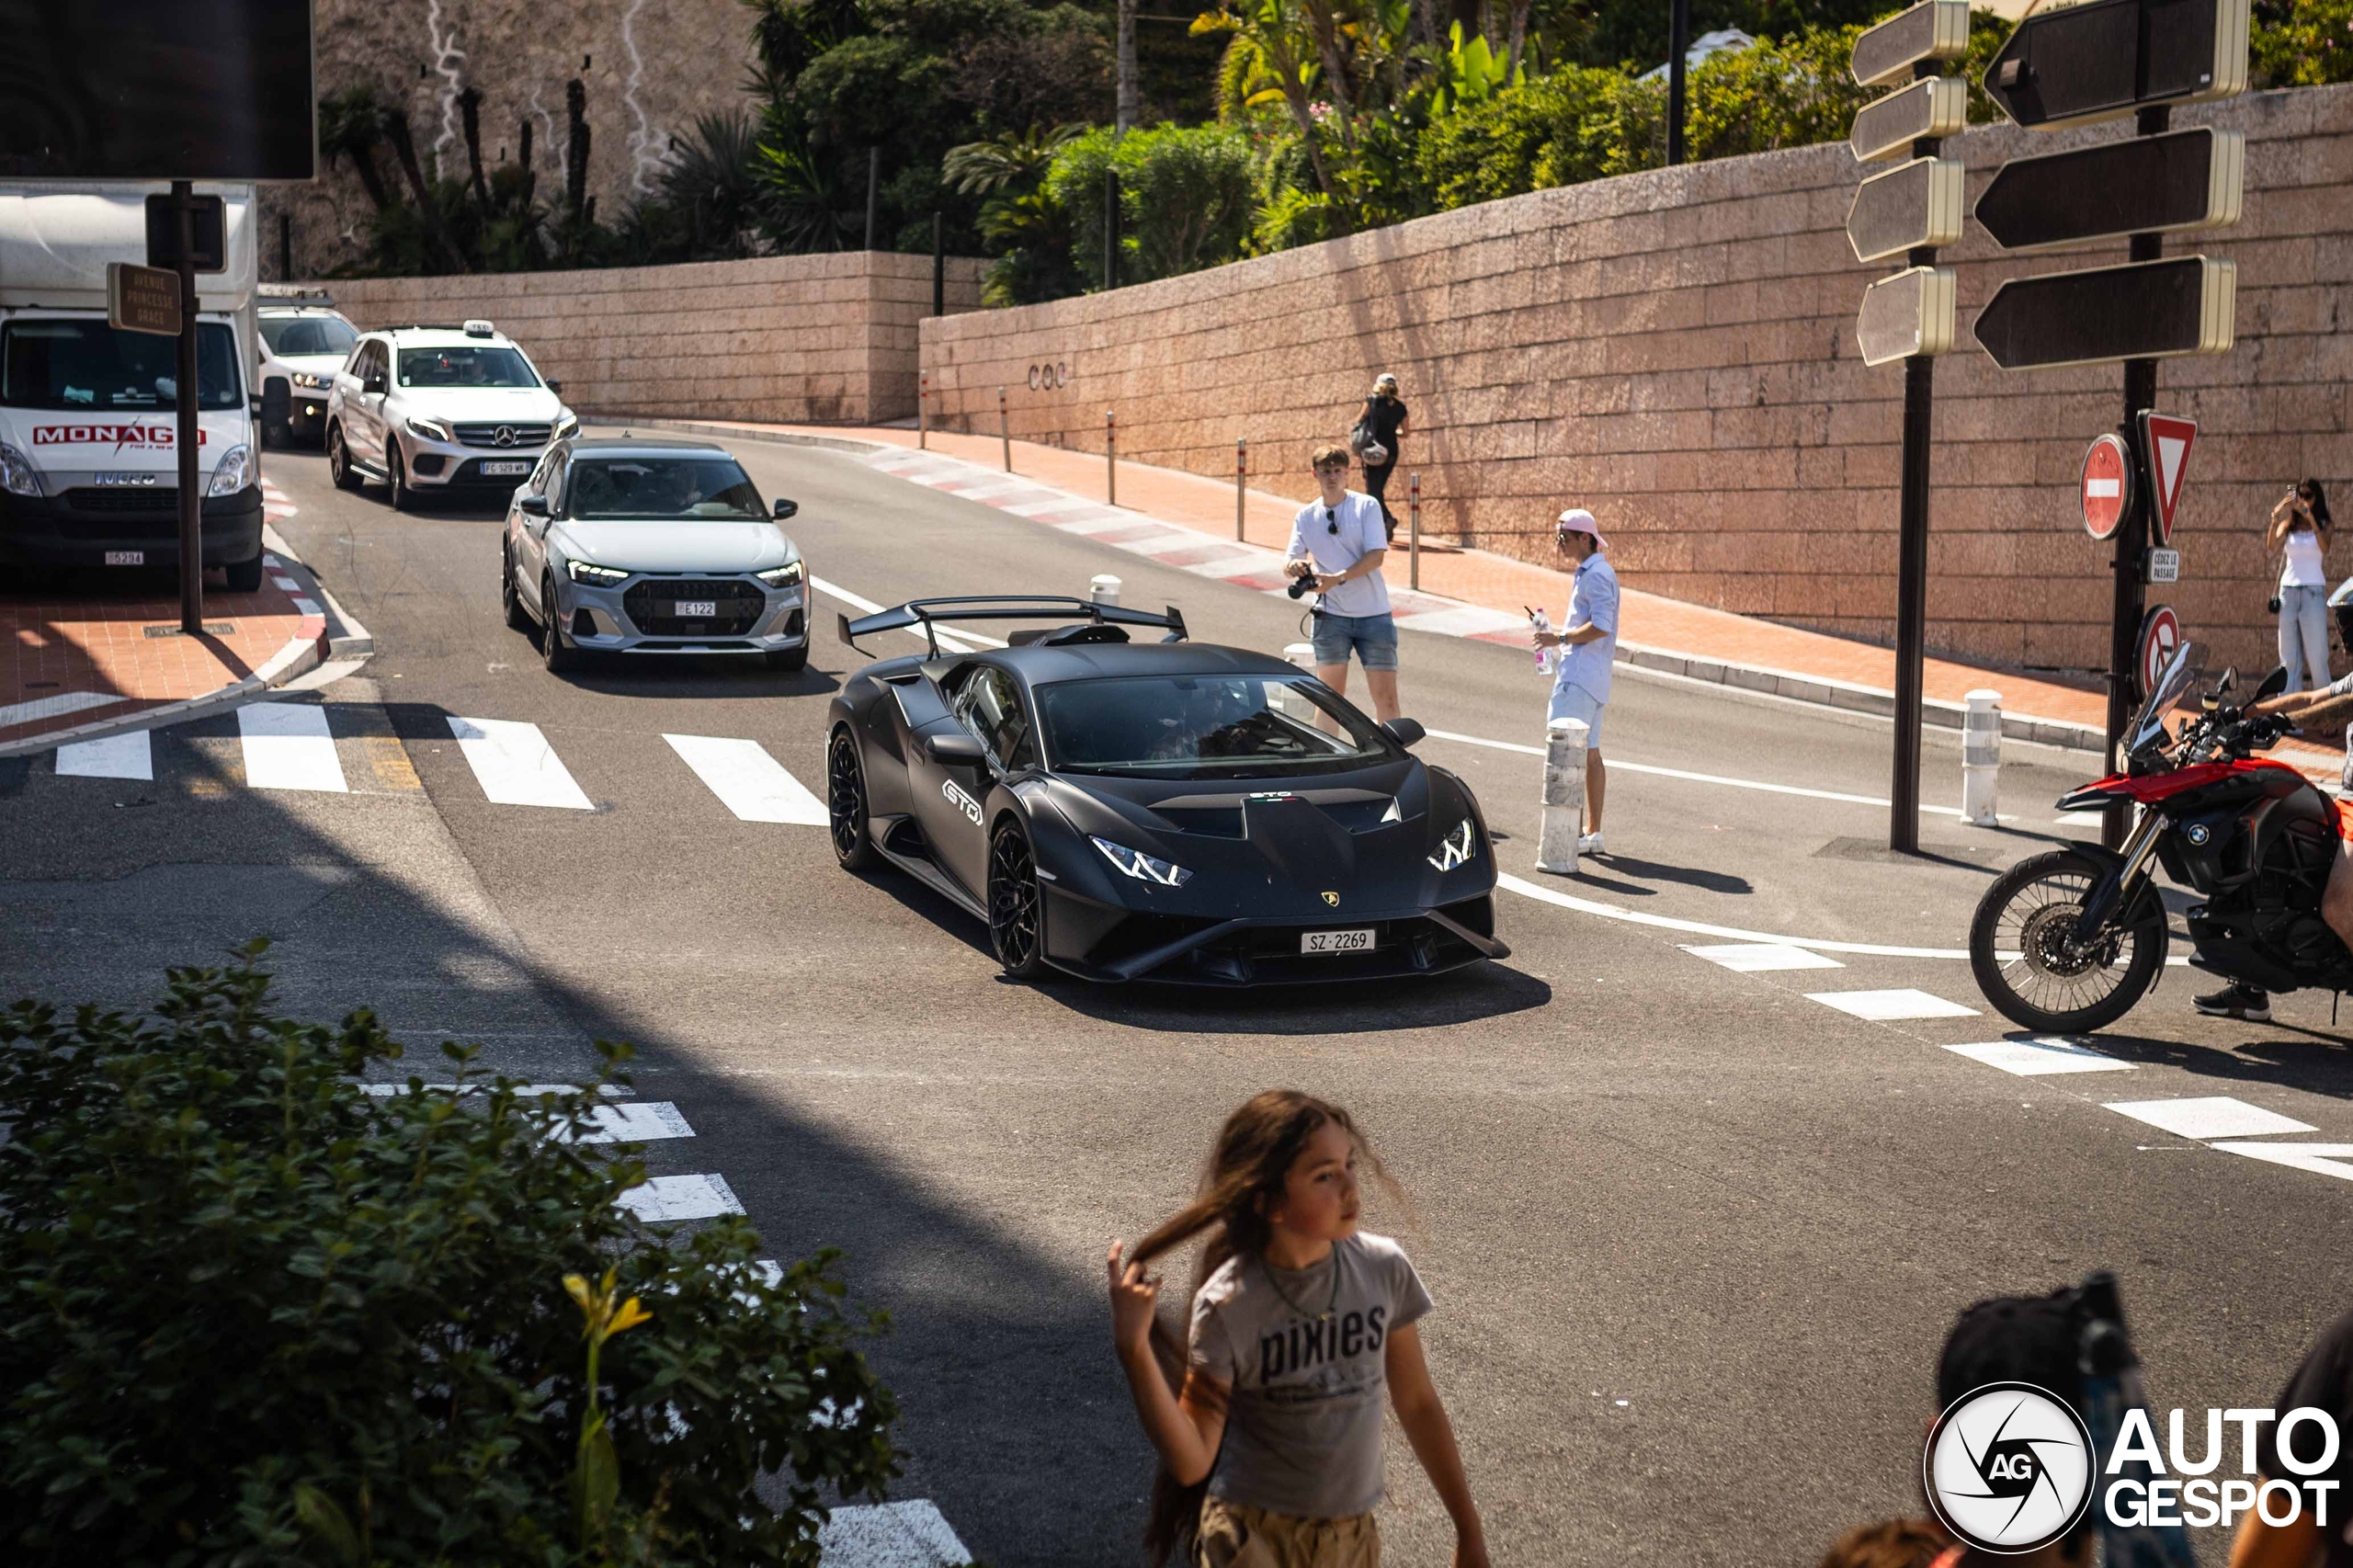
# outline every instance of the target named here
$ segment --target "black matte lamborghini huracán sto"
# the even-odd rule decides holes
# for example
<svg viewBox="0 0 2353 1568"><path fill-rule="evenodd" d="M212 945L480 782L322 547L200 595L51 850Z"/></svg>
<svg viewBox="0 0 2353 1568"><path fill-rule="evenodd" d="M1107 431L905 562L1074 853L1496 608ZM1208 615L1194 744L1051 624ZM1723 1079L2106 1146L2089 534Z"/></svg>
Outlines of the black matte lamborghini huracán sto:
<svg viewBox="0 0 2353 1568"><path fill-rule="evenodd" d="M828 801L833 846L845 869L895 865L988 925L995 950L1010 976L1037 980L1056 970L1097 982L1141 980L1227 986L1434 974L1509 953L1495 934L1495 856L1478 803L1462 780L1410 755L1423 727L1407 718L1378 725L1308 673L1263 653L1187 642L1182 616L1043 597L930 598L840 622L843 641L916 631L931 651L866 665L833 699L828 720ZM957 635L959 625L1003 620L1049 621L1016 631L1002 650ZM1162 640L1131 643L1126 628L1161 630Z"/></svg>

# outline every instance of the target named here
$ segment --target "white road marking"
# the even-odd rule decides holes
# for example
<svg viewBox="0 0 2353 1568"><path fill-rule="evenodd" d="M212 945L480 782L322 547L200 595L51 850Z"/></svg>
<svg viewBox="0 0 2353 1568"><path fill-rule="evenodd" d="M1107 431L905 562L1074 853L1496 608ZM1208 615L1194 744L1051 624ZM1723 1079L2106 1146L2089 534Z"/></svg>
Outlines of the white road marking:
<svg viewBox="0 0 2353 1568"><path fill-rule="evenodd" d="M272 580L275 586L289 593L298 592L301 585L293 578L282 575L276 575Z"/></svg>
<svg viewBox="0 0 2353 1568"><path fill-rule="evenodd" d="M1744 790L1836 801L1884 809L1892 805L1888 799L1733 778L1664 767L1629 762L1611 757L1607 764L1610 769ZM1459 733L1432 729L1425 732L1430 738L1538 756L1546 755L1542 746L1495 740ZM1921 804L1921 812L1959 818L1961 814L1958 808ZM2005 815L1998 820L2010 821L2017 819Z"/></svg>
<svg viewBox="0 0 2353 1568"><path fill-rule="evenodd" d="M237 709L244 764L247 783L255 788L348 793L323 706L264 702Z"/></svg>
<svg viewBox="0 0 2353 1568"><path fill-rule="evenodd" d="M536 1097L548 1095L569 1096L585 1092L582 1085L560 1083L516 1085L514 1092L519 1097ZM410 1092L409 1083L404 1082L369 1082L360 1085L362 1092L373 1096L388 1096ZM624 1097L632 1092L617 1085L605 1085L599 1092L606 1096ZM423 1085L426 1090L448 1092L459 1087L450 1082L427 1082ZM478 1082L464 1086L467 1094L488 1093L490 1085Z"/></svg>
<svg viewBox="0 0 2353 1568"><path fill-rule="evenodd" d="M722 1177L713 1174L651 1177L642 1185L620 1195L619 1203L644 1221L659 1222L691 1221L746 1212Z"/></svg>
<svg viewBox="0 0 2353 1568"><path fill-rule="evenodd" d="M534 723L522 722L450 717L447 722L487 799L492 802L586 811L595 809Z"/></svg>
<svg viewBox="0 0 2353 1568"><path fill-rule="evenodd" d="M2180 1137L2196 1140L2234 1139L2317 1131L2311 1125L2230 1096L2204 1096L2126 1102L2106 1102L2106 1108Z"/></svg>
<svg viewBox="0 0 2353 1568"><path fill-rule="evenodd" d="M2136 1063L2124 1062L2063 1037L2045 1036L2029 1039L1945 1045L1945 1049L2015 1075L2032 1076L2084 1073L2137 1070Z"/></svg>
<svg viewBox="0 0 2353 1568"><path fill-rule="evenodd" d="M1896 988L1851 992L1807 994L1811 999L1869 1022L1978 1016L1976 1010L1916 989Z"/></svg>
<svg viewBox="0 0 2353 1568"><path fill-rule="evenodd" d="M808 580L813 589L847 605L862 615L879 614L885 607L857 595L829 581L812 575ZM963 653L972 650L946 633L939 633L938 641L943 652ZM904 633L929 643L924 631L919 626L902 629Z"/></svg>
<svg viewBox="0 0 2353 1568"><path fill-rule="evenodd" d="M2339 1162L2353 1160L2353 1144L2289 1144L2224 1142L2210 1144L2211 1148L2278 1165L2353 1181L2353 1165Z"/></svg>
<svg viewBox="0 0 2353 1568"><path fill-rule="evenodd" d="M0 729L128 700L124 696L84 691L63 693L0 707Z"/></svg>
<svg viewBox="0 0 2353 1568"><path fill-rule="evenodd" d="M138 731L60 745L57 752L56 773L62 776L153 780L153 762L149 731Z"/></svg>
<svg viewBox="0 0 2353 1568"><path fill-rule="evenodd" d="M821 1568L959 1568L974 1561L932 1502L917 1499L881 1505L834 1507L820 1533Z"/></svg>
<svg viewBox="0 0 2353 1568"><path fill-rule="evenodd" d="M1805 949L1777 943L1742 943L1712 946L1682 945L1685 951L1738 972L1757 972L1813 969L1835 969L1844 967L1839 961Z"/></svg>
<svg viewBox="0 0 2353 1568"><path fill-rule="evenodd" d="M664 739L733 815L743 821L825 826L829 820L826 806L754 740L665 733Z"/></svg>
<svg viewBox="0 0 2353 1568"><path fill-rule="evenodd" d="M694 1137L693 1131L673 1102L628 1101L594 1106L589 1112L597 1128L577 1140L584 1144L651 1142Z"/></svg>
<svg viewBox="0 0 2353 1568"><path fill-rule="evenodd" d="M1805 948L1818 951L1901 958L1965 960L1969 956L1966 949L1936 949L1814 939L1714 925L1633 911L1602 902L1582 898L1535 884L1510 873L1500 873L1496 881L1499 887L1544 903L1586 914L1647 926L1721 937L1731 941Z"/></svg>

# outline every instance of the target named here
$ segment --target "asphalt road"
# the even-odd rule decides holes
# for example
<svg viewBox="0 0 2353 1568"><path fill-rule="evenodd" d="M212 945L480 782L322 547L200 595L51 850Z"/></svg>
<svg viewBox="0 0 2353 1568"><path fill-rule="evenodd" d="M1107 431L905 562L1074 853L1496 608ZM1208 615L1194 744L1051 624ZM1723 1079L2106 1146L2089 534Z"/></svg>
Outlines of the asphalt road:
<svg viewBox="0 0 2353 1568"><path fill-rule="evenodd" d="M1224 1112L1258 1088L1290 1083L1347 1104L1412 1198L1410 1211L1376 1196L1371 1223L1403 1237L1439 1303L1424 1335L1501 1563L1808 1563L1847 1524L1916 1508L1918 1450L1942 1334L1970 1301L2118 1270L2158 1406L2268 1405L2310 1335L2344 1306L2342 1176L2227 1153L2107 1108L2104 1102L2226 1096L2353 1142L2353 1065L2324 997L2288 998L2270 1027L2196 1018L2181 967L2100 1047L2124 1069L2028 1078L1941 1047L2004 1039L1959 959L1831 951L1838 966L1744 973L1683 949L1733 941L1695 926L1854 945L1958 950L1974 899L2000 866L2073 834L2049 806L2090 759L2012 744L1998 832L1928 818L1929 858L1885 855L1886 725L1658 678L1620 677L1606 749L1619 762L1867 801L1863 803L1620 768L1609 791L1608 855L1572 880L1534 873L1539 761L1525 752L1432 738L1421 749L1479 791L1508 873L1617 914L1500 893L1511 960L1427 983L1241 996L1005 983L977 926L901 875L840 873L821 828L738 821L662 736L749 738L821 793L824 700L861 657L822 635L805 674L662 660L551 677L496 608L497 517L476 513L392 514L381 489L336 494L314 455L270 453L267 472L300 510L278 527L378 642L361 674L291 701L324 703L348 794L257 787L229 718L159 734L153 782L57 776L49 755L0 779L0 993L133 1005L156 994L162 970L265 931L290 1007L324 1017L371 1005L415 1047L473 1039L494 1066L541 1079L585 1071L597 1036L638 1042L640 1094L676 1103L696 1135L651 1146L656 1174L720 1174L781 1254L844 1246L856 1295L895 1319L873 1356L903 1399L906 1496L931 1498L975 1554L1006 1564L1129 1562L1150 1469L1108 1344L1099 1263L1107 1236L1137 1236L1180 1204ZM849 453L745 443L739 453L764 490L801 502L793 528L819 578L879 603L938 592L1083 591L1095 572L1119 573L1129 604L1180 604L1198 639L1273 648L1298 639L1297 608L879 474ZM1430 727L1524 748L1540 743L1544 688L1523 652L1408 633L1404 706ZM450 736L451 716L536 724L594 810L493 804ZM1447 1522L1402 1442L1392 1439L1384 1531L1394 1563L1443 1562ZM1975 1014L1871 1022L1813 994L1915 988ZM1958 802L1958 745L1930 735L1930 801Z"/></svg>

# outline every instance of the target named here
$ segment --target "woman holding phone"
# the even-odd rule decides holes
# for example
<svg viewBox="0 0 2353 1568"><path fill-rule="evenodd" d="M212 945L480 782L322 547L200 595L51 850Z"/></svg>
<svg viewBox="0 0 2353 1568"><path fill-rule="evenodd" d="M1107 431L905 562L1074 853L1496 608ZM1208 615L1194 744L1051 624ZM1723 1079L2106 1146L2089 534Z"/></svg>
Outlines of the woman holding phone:
<svg viewBox="0 0 2353 1568"><path fill-rule="evenodd" d="M2288 673L2287 693L2323 688L2330 683L2326 605L2328 590L2325 557L2331 535L2332 522L2323 485L2317 479L2306 479L2275 504L2266 536L2268 549L2283 557L2275 606L2279 618L2278 643L2280 660Z"/></svg>

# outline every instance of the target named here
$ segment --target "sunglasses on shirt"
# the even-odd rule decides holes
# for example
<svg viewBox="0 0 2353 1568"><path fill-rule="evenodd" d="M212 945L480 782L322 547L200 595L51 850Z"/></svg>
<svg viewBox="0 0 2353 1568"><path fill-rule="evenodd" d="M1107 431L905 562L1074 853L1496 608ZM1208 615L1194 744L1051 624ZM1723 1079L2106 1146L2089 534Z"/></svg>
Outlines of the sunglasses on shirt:
<svg viewBox="0 0 2353 1568"><path fill-rule="evenodd" d="M1326 508L1327 534L1336 536L1338 531L1336 521L1336 510L1332 508Z"/></svg>

